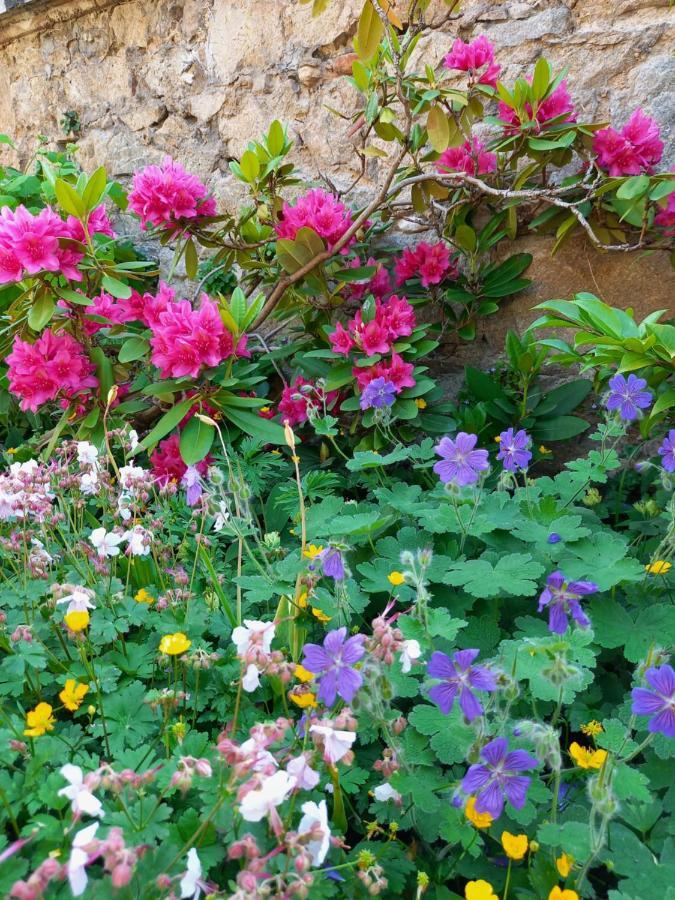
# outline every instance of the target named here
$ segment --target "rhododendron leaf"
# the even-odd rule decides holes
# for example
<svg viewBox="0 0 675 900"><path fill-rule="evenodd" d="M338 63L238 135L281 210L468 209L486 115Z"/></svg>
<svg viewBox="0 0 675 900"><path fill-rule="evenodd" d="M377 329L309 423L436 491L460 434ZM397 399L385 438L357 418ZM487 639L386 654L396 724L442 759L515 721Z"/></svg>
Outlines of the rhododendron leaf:
<svg viewBox="0 0 675 900"><path fill-rule="evenodd" d="M131 455L135 455L140 452L148 449L156 444L178 425L195 403L194 398L189 398L179 402L165 413L149 433L137 446Z"/></svg>
<svg viewBox="0 0 675 900"><path fill-rule="evenodd" d="M476 232L469 225L460 225L455 232L455 241L459 247L468 252L471 253L476 250L477 242Z"/></svg>
<svg viewBox="0 0 675 900"><path fill-rule="evenodd" d="M105 291L114 297L120 299L127 299L131 297L132 293L131 287L113 276L107 274L102 277L102 286Z"/></svg>
<svg viewBox="0 0 675 900"><path fill-rule="evenodd" d="M366 0L358 22L357 35L354 41L354 48L362 61L367 62L375 55L384 31L382 23L370 0Z"/></svg>
<svg viewBox="0 0 675 900"><path fill-rule="evenodd" d="M62 287L55 287L55 292L61 297L71 303L74 303L78 305L87 306L92 305L93 301L92 299L77 291Z"/></svg>
<svg viewBox="0 0 675 900"><path fill-rule="evenodd" d="M188 422L181 433L179 446L181 457L187 466L193 466L206 457L213 443L216 428L194 415Z"/></svg>
<svg viewBox="0 0 675 900"><path fill-rule="evenodd" d="M34 302L28 314L28 324L32 330L38 332L42 330L52 318L56 307L53 299L49 294L41 293Z"/></svg>
<svg viewBox="0 0 675 900"><path fill-rule="evenodd" d="M222 408L223 415L244 432L267 443L272 443L278 445L285 445L284 428L278 424L246 410L225 404ZM296 435L296 441L300 443L300 438Z"/></svg>
<svg viewBox="0 0 675 900"><path fill-rule="evenodd" d="M58 178L54 186L56 198L62 210L68 214L72 215L81 220L85 217L87 210L83 200L72 185L62 179Z"/></svg>
<svg viewBox="0 0 675 900"><path fill-rule="evenodd" d="M532 80L532 93L534 98L539 101L545 97L548 91L549 83L551 79L551 67L547 60L542 56L536 63L534 73Z"/></svg>
<svg viewBox="0 0 675 900"><path fill-rule="evenodd" d="M429 111L426 125L430 144L436 152L441 153L448 147L450 136L450 128L448 118L443 109L440 106L433 104Z"/></svg>
<svg viewBox="0 0 675 900"><path fill-rule="evenodd" d="M285 134L283 126L279 120L274 120L271 124L268 130L266 142L268 151L272 157L279 156L283 151L285 143Z"/></svg>
<svg viewBox="0 0 675 900"><path fill-rule="evenodd" d="M187 277L193 280L197 277L199 261L195 245L193 240L190 238L185 242L184 258Z"/></svg>
<svg viewBox="0 0 675 900"><path fill-rule="evenodd" d="M239 163L240 168L245 180L251 183L255 183L260 171L260 163L256 154L250 150L246 150L241 157Z"/></svg>
<svg viewBox="0 0 675 900"><path fill-rule="evenodd" d="M107 180L105 168L100 166L90 177L84 189L82 199L87 213L91 212L99 203L106 187Z"/></svg>
<svg viewBox="0 0 675 900"><path fill-rule="evenodd" d="M149 351L150 347L149 342L140 337L134 336L126 340L122 345L118 354L118 358L121 363L128 363L140 359Z"/></svg>
<svg viewBox="0 0 675 900"><path fill-rule="evenodd" d="M647 191L650 185L650 179L648 175L639 175L630 177L617 189L617 197L628 200L640 197Z"/></svg>

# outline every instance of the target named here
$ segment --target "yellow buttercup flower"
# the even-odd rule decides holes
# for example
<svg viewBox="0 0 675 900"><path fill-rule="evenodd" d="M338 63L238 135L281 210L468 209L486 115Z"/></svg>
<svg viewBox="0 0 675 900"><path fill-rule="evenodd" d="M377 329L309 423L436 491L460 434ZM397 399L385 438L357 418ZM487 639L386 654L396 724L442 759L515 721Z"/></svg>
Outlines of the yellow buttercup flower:
<svg viewBox="0 0 675 900"><path fill-rule="evenodd" d="M52 714L53 710L51 705L42 701L32 710L26 713L26 722L27 728L23 731L24 735L31 737L36 737L44 735L48 731L52 731L56 721Z"/></svg>
<svg viewBox="0 0 675 900"><path fill-rule="evenodd" d="M464 811L466 816L466 817L476 828L481 829L487 828L493 823L493 817L487 812L481 813L475 810L476 798L472 796L468 798Z"/></svg>
<svg viewBox="0 0 675 900"><path fill-rule="evenodd" d="M562 878L567 878L571 870L574 863L574 857L568 854L563 852L561 856L556 859L556 866L559 873Z"/></svg>
<svg viewBox="0 0 675 900"><path fill-rule="evenodd" d="M309 690L298 688L288 694L290 700L302 709L316 707L318 704L315 694Z"/></svg>
<svg viewBox="0 0 675 900"><path fill-rule="evenodd" d="M592 720L587 723L580 726L582 733L588 736L594 737L600 734L604 731L603 725L596 720Z"/></svg>
<svg viewBox="0 0 675 900"><path fill-rule="evenodd" d="M87 610L82 611L74 611L66 614L64 620L70 631L77 633L86 629L90 621L90 616Z"/></svg>
<svg viewBox="0 0 675 900"><path fill-rule="evenodd" d="M303 554L307 559L313 560L323 552L323 545L318 545L311 544L304 550Z"/></svg>
<svg viewBox="0 0 675 900"><path fill-rule="evenodd" d="M576 891L569 889L562 889L558 886L555 886L549 894L548 900L579 900L579 896Z"/></svg>
<svg viewBox="0 0 675 900"><path fill-rule="evenodd" d="M404 583L405 578L402 572L396 571L391 571L387 577L389 582L394 586L398 586Z"/></svg>
<svg viewBox="0 0 675 900"><path fill-rule="evenodd" d="M497 435L496 437L495 435L494 441L497 443L501 443L501 435Z"/></svg>
<svg viewBox="0 0 675 900"><path fill-rule="evenodd" d="M427 402L422 398L416 398L415 403L418 408L418 409L423 410L427 408Z"/></svg>
<svg viewBox="0 0 675 900"><path fill-rule="evenodd" d="M600 769L605 761L607 755L607 751L603 749L594 750L580 746L577 742L573 742L569 748L569 753L578 767L585 769Z"/></svg>
<svg viewBox="0 0 675 900"><path fill-rule="evenodd" d="M529 842L526 834L518 835L514 835L504 830L501 837L501 844L508 858L512 860L522 860L527 853Z"/></svg>
<svg viewBox="0 0 675 900"><path fill-rule="evenodd" d="M673 566L670 562L662 560L658 560L645 566L645 570L650 574L664 575L668 573Z"/></svg>
<svg viewBox="0 0 675 900"><path fill-rule="evenodd" d="M187 638L185 634L181 632L166 635L160 640L159 651L162 653L173 656L185 653L190 647L192 642Z"/></svg>
<svg viewBox="0 0 675 900"><path fill-rule="evenodd" d="M312 613L317 620L323 623L329 622L331 619L331 617L327 615L321 610L318 608L312 607Z"/></svg>
<svg viewBox="0 0 675 900"><path fill-rule="evenodd" d="M146 589L142 588L134 595L134 600L139 603L151 604L155 602L155 599Z"/></svg>
<svg viewBox="0 0 675 900"><path fill-rule="evenodd" d="M492 885L483 879L468 882L465 886L465 896L466 900L500 900L494 892Z"/></svg>
<svg viewBox="0 0 675 900"><path fill-rule="evenodd" d="M63 690L59 693L59 697L66 709L70 711L76 711L82 703L85 696L89 690L88 684L80 683L73 679L67 679Z"/></svg>
<svg viewBox="0 0 675 900"><path fill-rule="evenodd" d="M308 595L306 591L300 594L297 599L296 602L299 607L303 609L307 608L308 602Z"/></svg>
<svg viewBox="0 0 675 900"><path fill-rule="evenodd" d="M543 455L548 455L552 454L552 451L544 445L540 445L539 448L539 452Z"/></svg>
<svg viewBox="0 0 675 900"><path fill-rule="evenodd" d="M295 667L294 672L295 677L300 681L304 683L312 681L315 677L314 673L310 672L298 663Z"/></svg>

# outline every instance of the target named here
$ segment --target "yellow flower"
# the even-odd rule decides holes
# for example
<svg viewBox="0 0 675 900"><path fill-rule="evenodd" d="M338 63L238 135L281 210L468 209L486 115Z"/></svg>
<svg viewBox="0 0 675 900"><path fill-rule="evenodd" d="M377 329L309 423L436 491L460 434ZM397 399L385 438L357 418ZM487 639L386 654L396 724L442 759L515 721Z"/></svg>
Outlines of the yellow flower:
<svg viewBox="0 0 675 900"><path fill-rule="evenodd" d="M582 733L588 736L594 737L600 734L604 731L603 725L596 720L592 720L587 723L580 726Z"/></svg>
<svg viewBox="0 0 675 900"><path fill-rule="evenodd" d="M494 892L491 884L481 879L482 880L470 881L465 886L465 896L466 900L498 900L497 896Z"/></svg>
<svg viewBox="0 0 675 900"><path fill-rule="evenodd" d="M89 612L85 610L83 611L74 611L66 614L64 620L70 631L77 633L82 631L87 628L90 618Z"/></svg>
<svg viewBox="0 0 675 900"><path fill-rule="evenodd" d="M329 622L331 619L331 617L327 615L321 610L318 608L312 607L312 613L317 620L323 623Z"/></svg>
<svg viewBox="0 0 675 900"><path fill-rule="evenodd" d="M526 834L514 835L504 830L501 837L501 844L508 858L512 860L522 860L527 852L529 843Z"/></svg>
<svg viewBox="0 0 675 900"><path fill-rule="evenodd" d="M493 823L493 817L487 812L481 813L475 810L476 799L472 796L468 798L464 811L467 818L476 828L481 829L487 828Z"/></svg>
<svg viewBox="0 0 675 900"><path fill-rule="evenodd" d="M593 750L583 747L574 741L569 748L569 753L574 761L580 768L587 769L600 769L605 761L607 755L607 751L602 749Z"/></svg>
<svg viewBox="0 0 675 900"><path fill-rule="evenodd" d="M297 604L300 608L304 609L308 606L307 600L308 596L306 591L300 594L297 599Z"/></svg>
<svg viewBox="0 0 675 900"><path fill-rule="evenodd" d="M146 589L142 588L134 595L134 600L139 603L151 604L155 602L155 599Z"/></svg>
<svg viewBox="0 0 675 900"><path fill-rule="evenodd" d="M544 445L540 445L539 448L539 452L543 455L547 455L552 454L552 451Z"/></svg>
<svg viewBox="0 0 675 900"><path fill-rule="evenodd" d="M52 706L46 702L41 702L32 710L26 713L26 725L28 726L24 731L24 735L31 737L36 737L44 735L48 731L52 731L56 721L52 714L53 710Z"/></svg>
<svg viewBox="0 0 675 900"><path fill-rule="evenodd" d="M555 886L549 894L548 900L579 900L579 895L574 890L566 889L562 889L558 886Z"/></svg>
<svg viewBox="0 0 675 900"><path fill-rule="evenodd" d="M645 570L651 574L659 574L664 575L668 573L673 566L670 562L662 560L658 560L645 566Z"/></svg>
<svg viewBox="0 0 675 900"><path fill-rule="evenodd" d="M314 707L318 705L316 697L310 690L299 688L290 692L289 695L290 700L302 709Z"/></svg>
<svg viewBox="0 0 675 900"><path fill-rule="evenodd" d="M398 586L404 583L405 579L403 573L396 571L391 571L387 577L389 582L394 586Z"/></svg>
<svg viewBox="0 0 675 900"><path fill-rule="evenodd" d="M312 681L315 677L314 673L310 672L298 663L295 667L294 672L295 677L300 681L304 683Z"/></svg>
<svg viewBox="0 0 675 900"><path fill-rule="evenodd" d="M279 456L280 454L281 456L281 451L277 449L273 449L269 452L271 452L271 454Z"/></svg>
<svg viewBox="0 0 675 900"><path fill-rule="evenodd" d="M270 410L270 407L268 406L264 406L259 409L260 414L261 413L267 414Z"/></svg>
<svg viewBox="0 0 675 900"><path fill-rule="evenodd" d="M497 435L496 437L495 435L494 441L498 443L501 443L501 435Z"/></svg>
<svg viewBox="0 0 675 900"><path fill-rule="evenodd" d="M562 878L567 878L571 870L574 863L574 857L568 854L563 852L561 856L556 859L556 866L559 873Z"/></svg>
<svg viewBox="0 0 675 900"><path fill-rule="evenodd" d="M305 550L303 554L308 559L312 560L318 556L322 553L324 548L321 545L317 546L311 543Z"/></svg>
<svg viewBox="0 0 675 900"><path fill-rule="evenodd" d="M82 703L85 695L88 693L89 687L87 684L81 684L73 679L67 679L63 690L59 693L59 697L66 709L70 711L76 711Z"/></svg>
<svg viewBox="0 0 675 900"><path fill-rule="evenodd" d="M190 647L192 642L187 638L185 634L181 632L166 635L160 640L159 651L162 653L173 656L185 653Z"/></svg>
<svg viewBox="0 0 675 900"><path fill-rule="evenodd" d="M417 398L415 401L416 406L421 410L427 408L427 402L422 398Z"/></svg>

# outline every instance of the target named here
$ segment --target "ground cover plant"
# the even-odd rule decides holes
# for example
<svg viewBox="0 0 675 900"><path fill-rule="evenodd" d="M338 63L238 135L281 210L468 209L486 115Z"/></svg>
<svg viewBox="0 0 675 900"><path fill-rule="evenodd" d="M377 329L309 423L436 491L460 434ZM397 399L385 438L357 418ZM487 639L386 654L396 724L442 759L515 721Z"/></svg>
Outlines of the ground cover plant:
<svg viewBox="0 0 675 900"><path fill-rule="evenodd" d="M675 711L673 572L675 439L672 423L675 329L664 310L641 321L589 294L541 303L541 316L524 335L507 335L504 359L491 374L469 366L460 400L451 402L433 377L444 340L474 340L481 319L526 286L530 257L508 248L520 230L554 232L553 251L576 229L608 252L664 251L673 241L673 174L657 172L663 147L656 122L637 109L627 124L584 123L565 78L540 59L530 77L505 86L490 42L450 40L445 59L418 62L413 51L427 29L451 26L455 4L412 3L404 22L388 4L368 1L358 22L352 83L363 99L344 124L357 135L363 168L380 159L382 179L366 206L302 178L292 164L292 142L278 121L230 167L249 195L237 213L222 213L206 186L171 158L138 171L128 189L79 168L73 155L40 148L25 173L6 166L0 177L0 301L4 365L0 396L4 465L0 474L0 822L0 892L9 897L429 897L641 900L674 895L672 763ZM172 272L163 276L116 224L122 216L175 252ZM541 371L551 361L577 369L552 392L542 388ZM396 224L413 222L424 238L401 244ZM569 443L583 433L588 451L571 453Z"/></svg>

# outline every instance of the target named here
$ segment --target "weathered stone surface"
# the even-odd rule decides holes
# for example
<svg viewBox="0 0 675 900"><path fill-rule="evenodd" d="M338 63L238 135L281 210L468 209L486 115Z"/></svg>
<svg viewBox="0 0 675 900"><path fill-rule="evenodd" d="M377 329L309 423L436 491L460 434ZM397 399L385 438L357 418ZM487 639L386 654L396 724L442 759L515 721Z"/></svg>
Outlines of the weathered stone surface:
<svg viewBox="0 0 675 900"><path fill-rule="evenodd" d="M25 162L31 155L37 134L61 138L60 122L66 110L76 112L82 125L79 155L86 169L104 163L111 175L127 181L134 170L169 153L207 181L224 207L232 209L242 197L241 187L228 170L228 161L278 117L287 122L295 143L294 158L310 179L324 175L343 186L360 170L346 124L327 109L355 111L358 97L342 75L351 72L353 34L362 0L333 0L324 15L312 19L309 8L291 0L9 0L0 0L0 7L17 7L0 16L0 131L11 134L20 150L17 157L0 145L0 161ZM675 121L672 11L664 0L508 0L465 0L460 16L420 42L417 54L435 66L458 34L465 40L484 32L495 44L506 82L528 71L540 55L546 55L557 68L568 67L570 92L586 118L623 123L638 104L660 121L669 161L674 161ZM504 301L501 314L485 321L482 343L497 351L507 327L525 327L532 319L531 305L543 299L589 289L615 304L637 306L641 312L669 306L673 280L665 256L599 255L578 239L551 261L548 239L526 237L517 242L535 255L533 288L513 301ZM360 188L362 198L378 177L378 160L370 160Z"/></svg>

